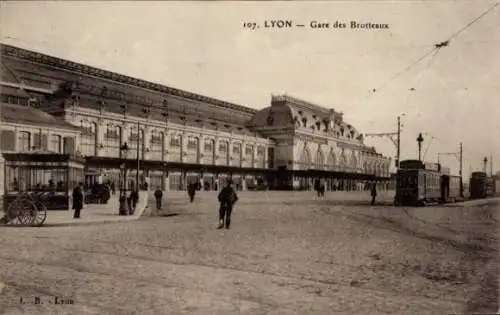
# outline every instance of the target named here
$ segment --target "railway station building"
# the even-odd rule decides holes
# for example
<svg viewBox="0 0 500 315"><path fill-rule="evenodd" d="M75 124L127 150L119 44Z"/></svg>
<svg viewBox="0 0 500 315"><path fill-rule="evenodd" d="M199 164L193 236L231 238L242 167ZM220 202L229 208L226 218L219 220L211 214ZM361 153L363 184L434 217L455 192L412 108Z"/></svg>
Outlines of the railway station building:
<svg viewBox="0 0 500 315"><path fill-rule="evenodd" d="M363 135L353 126L344 120L342 113L286 95L272 96L269 106L258 110L85 65L8 45L1 46L1 104L0 114L2 118L0 149L2 153L41 151L78 156L85 161L85 182L88 186L96 182L121 182L122 167L127 167L127 182L132 183L139 177L139 186L160 187L166 190L183 190L190 181L199 180L204 189L211 190L222 186L230 177L241 190L265 187L272 189L310 189L315 178L325 178L328 189L355 190L361 189L367 180L388 181L391 159L376 152L375 148L364 145ZM0 183L5 184L5 169L0 165ZM124 143L129 150L124 153Z"/></svg>

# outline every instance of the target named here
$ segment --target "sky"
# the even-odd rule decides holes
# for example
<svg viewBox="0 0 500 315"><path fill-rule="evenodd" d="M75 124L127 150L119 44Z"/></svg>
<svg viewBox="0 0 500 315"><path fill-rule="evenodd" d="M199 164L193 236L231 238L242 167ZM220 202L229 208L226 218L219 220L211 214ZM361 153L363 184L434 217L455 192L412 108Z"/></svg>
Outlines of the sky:
<svg viewBox="0 0 500 315"><path fill-rule="evenodd" d="M470 170L482 170L482 158L493 156L495 172L500 170L500 11L500 4L471 25L466 26L499 1L485 0L440 0L406 1L313 1L231 2L110 1L64 2L23 1L0 2L0 34L1 42L204 95L258 109L270 106L271 95L284 93L329 108L344 112L344 119L363 133L381 133L397 131L396 116L402 115L401 159L418 158L417 135L423 133L422 155L426 161L437 161L438 153L457 153L460 141L463 143L464 175L468 176ZM368 30L354 29L315 29L308 27L311 21L334 23L355 21L389 24L389 29ZM395 147L388 137L367 137L366 142L385 155L395 157ZM264 22L273 20L290 20L295 24L305 24L304 28L264 28ZM458 175L458 159L453 155L441 155L440 161ZM257 29L244 28L244 22L255 22L261 27ZM450 39L448 46L433 51L434 45Z"/></svg>

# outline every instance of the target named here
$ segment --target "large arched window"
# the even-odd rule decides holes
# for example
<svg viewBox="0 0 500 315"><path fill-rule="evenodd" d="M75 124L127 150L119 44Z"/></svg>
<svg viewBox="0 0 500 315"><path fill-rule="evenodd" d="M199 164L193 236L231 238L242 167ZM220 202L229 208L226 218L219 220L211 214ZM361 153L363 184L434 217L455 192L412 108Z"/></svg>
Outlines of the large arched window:
<svg viewBox="0 0 500 315"><path fill-rule="evenodd" d="M167 155L167 159L168 161L179 162L181 161L182 136L178 134L171 134L170 137L169 146Z"/></svg>
<svg viewBox="0 0 500 315"><path fill-rule="evenodd" d="M29 152L31 149L31 136L30 132L27 132L23 131L19 133L18 144L18 148L20 152Z"/></svg>
<svg viewBox="0 0 500 315"><path fill-rule="evenodd" d="M120 149L121 143L120 143L122 136L122 127L112 124L108 124L105 133L104 137L105 147L105 152L106 156L113 157L120 157Z"/></svg>
<svg viewBox="0 0 500 315"><path fill-rule="evenodd" d="M244 166L249 167L254 167L254 146L250 144L247 144L245 147L245 157Z"/></svg>
<svg viewBox="0 0 500 315"><path fill-rule="evenodd" d="M81 153L86 156L92 156L96 155L96 136L97 138L96 129L96 123L85 120L86 121L81 121L81 139L80 143L81 149Z"/></svg>
<svg viewBox="0 0 500 315"><path fill-rule="evenodd" d="M234 166L240 166L241 164L242 154L241 143L233 143L231 158L231 165Z"/></svg>
<svg viewBox="0 0 500 315"><path fill-rule="evenodd" d="M153 129L151 133L149 159L159 161L163 161L164 159L164 133L158 130L154 129Z"/></svg>
<svg viewBox="0 0 500 315"><path fill-rule="evenodd" d="M324 158L323 153L319 148L316 154L316 158L315 167L317 169L323 169L324 167Z"/></svg>
<svg viewBox="0 0 500 315"><path fill-rule="evenodd" d="M347 159L346 154L344 149L343 148L341 153L340 160L340 166L342 167L346 167L347 165Z"/></svg>
<svg viewBox="0 0 500 315"><path fill-rule="evenodd" d="M220 140L218 146L218 152L220 164L224 165L228 165L229 163L229 142L226 140Z"/></svg>
<svg viewBox="0 0 500 315"><path fill-rule="evenodd" d="M327 163L329 169L332 170L336 168L337 161L336 156L333 150L331 150L328 156Z"/></svg>
<svg viewBox="0 0 500 315"><path fill-rule="evenodd" d="M144 130L143 128L139 128L139 130L137 126L131 128L127 143L129 148L128 157L133 159L137 159L138 156L137 151L139 151L139 159L143 159L144 157Z"/></svg>
<svg viewBox="0 0 500 315"><path fill-rule="evenodd" d="M355 152L352 152L351 155L351 161L350 166L353 168L358 168L358 162Z"/></svg>
<svg viewBox="0 0 500 315"><path fill-rule="evenodd" d="M62 139L61 135L53 134L50 139L50 151L58 153L62 153Z"/></svg>
<svg viewBox="0 0 500 315"><path fill-rule="evenodd" d="M307 148L304 148L304 149L300 156L299 163L299 169L306 170L311 168L311 157L309 152Z"/></svg>
<svg viewBox="0 0 500 315"><path fill-rule="evenodd" d="M265 168L266 167L265 154L265 147L263 146L258 146L257 151L257 157L256 159L257 167L261 168Z"/></svg>
<svg viewBox="0 0 500 315"><path fill-rule="evenodd" d="M214 164L215 162L215 140L211 139L205 139L203 149L203 158L204 164Z"/></svg>
<svg viewBox="0 0 500 315"><path fill-rule="evenodd" d="M196 137L188 137L186 146L187 152L185 161L188 163L199 163L199 156L198 147L199 139Z"/></svg>

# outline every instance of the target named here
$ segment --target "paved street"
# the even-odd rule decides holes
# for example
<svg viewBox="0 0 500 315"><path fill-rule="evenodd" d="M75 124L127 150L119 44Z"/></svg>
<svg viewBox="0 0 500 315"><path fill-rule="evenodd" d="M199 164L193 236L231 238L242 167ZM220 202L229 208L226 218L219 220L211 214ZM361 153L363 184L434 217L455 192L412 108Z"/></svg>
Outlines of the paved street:
<svg viewBox="0 0 500 315"><path fill-rule="evenodd" d="M151 203L145 214L150 216L134 221L95 225L37 228L0 228L0 281L6 284L0 299L0 308L6 314L332 314L437 314L490 311L497 311L498 204L457 207L398 208L387 206L368 206L368 193L332 193L323 201L311 193L261 192L243 192L233 213L232 230L216 230L217 217L215 194L203 192L190 205L184 193L168 193L169 203L166 211L156 214ZM55 297L71 304L53 305ZM42 304L33 305L37 296Z"/></svg>

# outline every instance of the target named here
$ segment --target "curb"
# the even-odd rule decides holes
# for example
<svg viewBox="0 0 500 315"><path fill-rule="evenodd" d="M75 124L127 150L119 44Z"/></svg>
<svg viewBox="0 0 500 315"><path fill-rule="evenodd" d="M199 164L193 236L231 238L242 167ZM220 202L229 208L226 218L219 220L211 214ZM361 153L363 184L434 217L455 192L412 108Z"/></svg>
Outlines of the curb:
<svg viewBox="0 0 500 315"><path fill-rule="evenodd" d="M45 224L40 228L49 227L59 227L79 225L79 226L92 225L104 224L119 223L127 221L131 221L138 220L143 214L148 206L149 193L147 191L141 199L144 203L140 203L140 208L136 210L136 214L132 216L123 216L118 219L106 219L94 221L78 221L58 223Z"/></svg>

